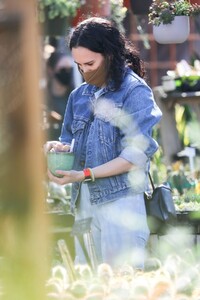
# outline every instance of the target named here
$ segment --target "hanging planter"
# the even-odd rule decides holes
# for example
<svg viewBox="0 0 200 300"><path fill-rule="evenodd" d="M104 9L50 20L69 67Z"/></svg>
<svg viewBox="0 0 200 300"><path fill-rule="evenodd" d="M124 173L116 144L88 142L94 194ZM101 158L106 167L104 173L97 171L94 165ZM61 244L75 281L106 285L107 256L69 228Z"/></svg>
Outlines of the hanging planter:
<svg viewBox="0 0 200 300"><path fill-rule="evenodd" d="M172 22L171 24L161 24L158 26L153 25L153 34L156 41L161 44L163 44L182 43L186 41L188 37L190 32L190 28L189 17L187 16L176 16Z"/></svg>
<svg viewBox="0 0 200 300"><path fill-rule="evenodd" d="M68 27L71 26L71 22L73 17L76 16L77 10L81 5L81 2L78 0L72 0L74 1L68 0L65 1L61 0L38 0L37 4L38 20L42 28L42 31L44 35L55 36L61 36L66 35Z"/></svg>
<svg viewBox="0 0 200 300"><path fill-rule="evenodd" d="M130 3L131 9L133 13L133 14L138 15L147 15L149 12L149 8L152 3L152 0L130 0Z"/></svg>
<svg viewBox="0 0 200 300"><path fill-rule="evenodd" d="M149 19L149 23L153 24L153 34L157 42L162 44L179 43L183 43L187 39L190 32L190 27L189 16L195 16L200 14L200 5L196 4L191 4L189 0L176 0L168 2L164 0L153 0L153 2L149 9L149 13L148 15Z"/></svg>

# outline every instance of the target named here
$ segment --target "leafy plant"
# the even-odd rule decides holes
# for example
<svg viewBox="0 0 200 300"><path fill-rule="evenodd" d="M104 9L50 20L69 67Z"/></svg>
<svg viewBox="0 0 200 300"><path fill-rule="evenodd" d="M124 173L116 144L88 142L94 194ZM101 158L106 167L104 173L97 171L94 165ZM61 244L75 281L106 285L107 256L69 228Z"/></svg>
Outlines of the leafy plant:
<svg viewBox="0 0 200 300"><path fill-rule="evenodd" d="M60 18L68 17L72 17L76 16L77 10L80 6L84 4L86 2L83 0L81 1L79 0L38 0L38 18L40 22L44 22L47 16L49 19L53 19L57 17L62 17Z"/></svg>
<svg viewBox="0 0 200 300"><path fill-rule="evenodd" d="M168 0L170 1L160 0L153 0L153 2L149 9L149 15L148 13L149 23L150 23L156 26L158 26L161 24L170 24L174 20L175 16L195 16L199 14L200 14L200 5L196 4L192 4L187 0L181 0L175 1Z"/></svg>

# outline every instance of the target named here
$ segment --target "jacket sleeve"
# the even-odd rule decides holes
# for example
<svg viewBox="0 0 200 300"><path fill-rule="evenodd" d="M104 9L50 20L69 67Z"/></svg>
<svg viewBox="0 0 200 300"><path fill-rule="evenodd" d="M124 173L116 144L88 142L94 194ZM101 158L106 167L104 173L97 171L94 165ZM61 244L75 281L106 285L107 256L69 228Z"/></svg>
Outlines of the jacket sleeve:
<svg viewBox="0 0 200 300"><path fill-rule="evenodd" d="M72 107L73 99L73 93L71 93L68 100L66 108L63 122L61 132L61 134L59 138L59 141L63 142L68 143L70 144L72 140L73 136L72 137L71 127L73 116L73 105Z"/></svg>
<svg viewBox="0 0 200 300"><path fill-rule="evenodd" d="M152 91L147 85L141 82L137 82L133 87L129 89L124 100L123 111L123 118L125 118L120 129L121 130L122 138L121 142L122 144L122 151L120 156L137 166L142 167L146 165L146 163L158 149L158 144L152 136L152 131L154 126L160 121L162 114L159 108L155 102Z"/></svg>

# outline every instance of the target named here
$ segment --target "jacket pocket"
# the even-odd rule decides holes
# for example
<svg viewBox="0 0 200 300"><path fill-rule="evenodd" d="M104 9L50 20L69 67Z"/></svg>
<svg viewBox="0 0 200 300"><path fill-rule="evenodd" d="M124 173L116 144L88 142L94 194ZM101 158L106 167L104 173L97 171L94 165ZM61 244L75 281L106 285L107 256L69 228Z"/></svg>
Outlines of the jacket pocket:
<svg viewBox="0 0 200 300"><path fill-rule="evenodd" d="M83 121L79 120L73 120L71 130L72 128L72 133L73 135L77 134L77 132L83 131L86 125L87 124Z"/></svg>
<svg viewBox="0 0 200 300"><path fill-rule="evenodd" d="M85 146L86 140L84 136L86 135L86 131L87 123L81 120L75 120L72 122L71 131L72 129L73 138L75 139L74 152L76 153L78 152L80 157L80 153L82 153L82 150Z"/></svg>

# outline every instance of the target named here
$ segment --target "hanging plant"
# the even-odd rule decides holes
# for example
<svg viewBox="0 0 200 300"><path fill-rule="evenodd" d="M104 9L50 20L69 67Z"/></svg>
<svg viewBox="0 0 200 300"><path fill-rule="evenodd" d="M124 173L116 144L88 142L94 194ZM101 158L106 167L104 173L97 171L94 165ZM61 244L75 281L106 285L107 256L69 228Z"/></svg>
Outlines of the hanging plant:
<svg viewBox="0 0 200 300"><path fill-rule="evenodd" d="M190 16L195 16L200 14L200 5L196 4L191 4L189 1L185 0L172 1L168 2L164 0L153 0L153 2L149 9L149 23L153 25L153 33L156 41L160 43L166 44L171 43L180 43L184 42L187 38L190 32L190 28L189 19Z"/></svg>
<svg viewBox="0 0 200 300"><path fill-rule="evenodd" d="M68 0L38 0L38 18L41 23L45 22L47 18L48 19L52 20L58 17L62 18L69 17L73 17L77 14L77 9L86 1L72 0L74 1Z"/></svg>
<svg viewBox="0 0 200 300"><path fill-rule="evenodd" d="M42 26L44 30L44 34L51 35L65 35L67 27L70 26L70 25L72 18L76 16L78 8L85 3L85 0L80 1L78 0L38 0L37 10L38 16L38 20Z"/></svg>

